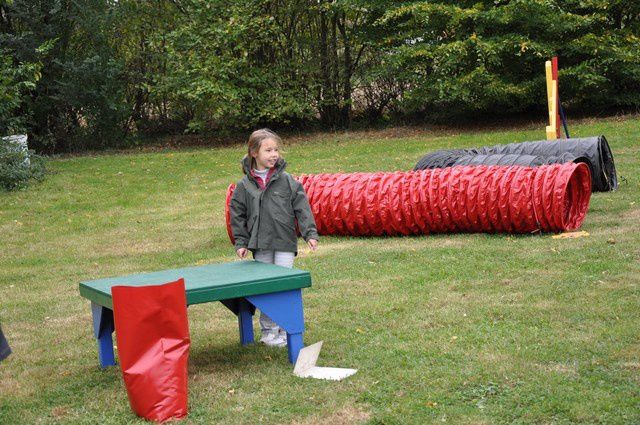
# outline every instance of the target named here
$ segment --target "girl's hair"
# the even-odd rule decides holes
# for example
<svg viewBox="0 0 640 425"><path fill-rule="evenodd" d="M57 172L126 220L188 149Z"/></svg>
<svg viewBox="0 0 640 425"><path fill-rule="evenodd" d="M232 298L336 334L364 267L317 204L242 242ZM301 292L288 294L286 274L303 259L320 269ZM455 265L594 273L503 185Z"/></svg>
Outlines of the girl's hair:
<svg viewBox="0 0 640 425"><path fill-rule="evenodd" d="M256 130L251 134L248 140L248 149L247 154L250 159L252 168L256 167L255 166L255 159L252 154L257 154L261 146L263 141L269 139L274 139L280 146L282 143L282 139L274 132L267 128L261 128L263 129Z"/></svg>

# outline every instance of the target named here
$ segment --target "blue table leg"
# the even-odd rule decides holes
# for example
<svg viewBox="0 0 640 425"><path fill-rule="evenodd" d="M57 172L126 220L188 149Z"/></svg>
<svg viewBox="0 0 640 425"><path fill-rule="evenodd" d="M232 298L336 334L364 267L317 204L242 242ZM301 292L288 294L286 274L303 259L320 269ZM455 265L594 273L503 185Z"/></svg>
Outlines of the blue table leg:
<svg viewBox="0 0 640 425"><path fill-rule="evenodd" d="M287 338L288 358L290 363L295 364L297 360L300 350L304 348L303 339L303 333L291 334L287 332Z"/></svg>
<svg viewBox="0 0 640 425"><path fill-rule="evenodd" d="M242 345L247 345L253 343L254 341L253 327L251 306L247 300L243 298L238 300L238 319L240 335L240 341Z"/></svg>
<svg viewBox="0 0 640 425"><path fill-rule="evenodd" d="M249 302L266 314L283 329L287 332L287 336L289 360L292 364L296 361L300 350L303 346L304 319L301 289L251 296L245 297Z"/></svg>
<svg viewBox="0 0 640 425"><path fill-rule="evenodd" d="M114 366L116 365L113 347L112 333L114 332L113 312L112 310L92 302L91 305L93 321L94 334L98 343L98 350L100 365L101 367Z"/></svg>

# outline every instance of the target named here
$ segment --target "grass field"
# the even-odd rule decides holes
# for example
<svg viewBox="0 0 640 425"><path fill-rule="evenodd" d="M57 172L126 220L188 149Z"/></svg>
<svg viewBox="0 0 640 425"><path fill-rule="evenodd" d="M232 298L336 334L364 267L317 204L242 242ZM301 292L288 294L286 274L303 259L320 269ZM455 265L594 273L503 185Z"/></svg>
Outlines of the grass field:
<svg viewBox="0 0 640 425"><path fill-rule="evenodd" d="M559 240L545 235L506 235L462 234L388 238L323 237L318 252L301 251L295 266L312 272L313 287L304 292L307 343L325 340L320 365L360 368L358 374L339 383L294 378L285 351L261 346L239 347L236 320L221 304L196 305L189 309L192 343L189 371L190 413L185 423L513 423L640 423L640 116L581 122L572 126L572 136L606 135L612 147L621 183L618 192L594 194L583 228L589 237ZM0 193L0 321L15 354L0 365L0 424L37 423L138 423L130 409L119 368L99 369L88 301L78 295L78 281L204 263L234 261L234 253L226 235L223 212L225 187L240 177L239 161L245 147L239 145L225 148L117 153L54 159L48 164L53 173L43 182L17 193ZM427 151L441 148L478 146L544 138L541 126L452 134L412 130L318 135L285 146L291 174L342 171L408 170Z"/></svg>

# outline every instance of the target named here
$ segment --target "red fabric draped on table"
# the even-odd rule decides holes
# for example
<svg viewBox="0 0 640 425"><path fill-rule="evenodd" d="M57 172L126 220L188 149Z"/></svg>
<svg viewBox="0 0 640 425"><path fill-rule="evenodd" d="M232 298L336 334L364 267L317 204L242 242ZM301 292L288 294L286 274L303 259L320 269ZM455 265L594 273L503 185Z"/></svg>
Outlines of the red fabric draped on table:
<svg viewBox="0 0 640 425"><path fill-rule="evenodd" d="M301 175L296 178L304 187L308 195L319 233L327 235L404 235L446 232L490 232L527 233L536 231L559 232L580 228L588 209L591 192L591 179L588 165L581 163L565 163L537 167L509 166L463 166L407 172L389 172ZM233 240L230 228L229 201L236 185L230 185L227 192L226 215L229 237Z"/></svg>
<svg viewBox="0 0 640 425"><path fill-rule="evenodd" d="M190 341L188 325L185 286L183 278L163 285L145 286L114 286L112 290L114 317L120 363L131 407L136 414L147 419L159 422L187 416L187 366L189 354Z"/></svg>

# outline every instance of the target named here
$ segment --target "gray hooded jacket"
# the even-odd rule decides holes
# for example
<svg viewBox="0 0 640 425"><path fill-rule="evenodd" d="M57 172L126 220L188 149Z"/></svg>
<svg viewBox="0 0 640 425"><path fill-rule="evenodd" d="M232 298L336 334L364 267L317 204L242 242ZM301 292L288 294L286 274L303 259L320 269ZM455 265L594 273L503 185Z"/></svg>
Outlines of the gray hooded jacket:
<svg viewBox="0 0 640 425"><path fill-rule="evenodd" d="M284 171L287 162L280 158L275 165L275 170L263 191L251 173L251 161L246 155L242 162L243 171L245 175L238 183L230 201L231 228L235 241L235 249L247 248L252 251L259 250L271 250L291 252L297 253L296 219L301 234L305 241L312 239L319 239L315 222L306 193L301 183L297 182L291 175Z"/></svg>

